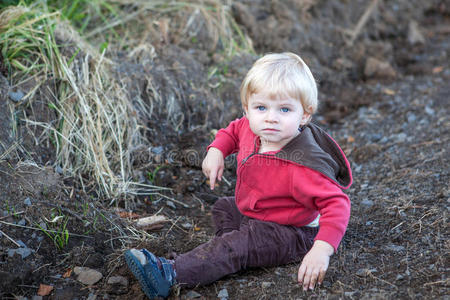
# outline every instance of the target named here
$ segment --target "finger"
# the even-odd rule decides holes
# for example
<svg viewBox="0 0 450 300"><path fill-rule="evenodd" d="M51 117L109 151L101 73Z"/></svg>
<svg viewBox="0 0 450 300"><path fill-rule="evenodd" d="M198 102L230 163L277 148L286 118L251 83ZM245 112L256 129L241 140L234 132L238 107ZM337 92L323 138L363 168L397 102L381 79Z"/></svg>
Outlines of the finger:
<svg viewBox="0 0 450 300"><path fill-rule="evenodd" d="M217 172L211 172L210 175L210 186L211 190L213 190L215 185L216 178Z"/></svg>
<svg viewBox="0 0 450 300"><path fill-rule="evenodd" d="M313 271L311 275L309 286L309 289L312 290L314 289L317 279L318 275L318 272L317 271Z"/></svg>
<svg viewBox="0 0 450 300"><path fill-rule="evenodd" d="M318 281L318 285L321 285L325 277L326 271L327 270L321 269L320 273L319 274Z"/></svg>
<svg viewBox="0 0 450 300"><path fill-rule="evenodd" d="M306 266L303 264L301 264L301 265L298 272L298 283L301 285L303 282L304 277L306 269Z"/></svg>
<svg viewBox="0 0 450 300"><path fill-rule="evenodd" d="M303 289L305 292L308 288L310 283L311 277L311 270L307 269L305 275L303 283Z"/></svg>

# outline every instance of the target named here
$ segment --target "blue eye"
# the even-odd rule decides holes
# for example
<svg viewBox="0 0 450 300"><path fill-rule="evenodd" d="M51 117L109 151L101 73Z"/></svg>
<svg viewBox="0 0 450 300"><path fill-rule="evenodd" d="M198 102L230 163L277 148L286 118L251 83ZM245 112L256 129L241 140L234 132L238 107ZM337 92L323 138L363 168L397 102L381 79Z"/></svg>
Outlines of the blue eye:
<svg viewBox="0 0 450 300"><path fill-rule="evenodd" d="M284 112L288 112L291 110L288 108L281 108L281 111Z"/></svg>
<svg viewBox="0 0 450 300"><path fill-rule="evenodd" d="M257 106L256 109L260 111L264 111L265 109L265 107L263 106Z"/></svg>

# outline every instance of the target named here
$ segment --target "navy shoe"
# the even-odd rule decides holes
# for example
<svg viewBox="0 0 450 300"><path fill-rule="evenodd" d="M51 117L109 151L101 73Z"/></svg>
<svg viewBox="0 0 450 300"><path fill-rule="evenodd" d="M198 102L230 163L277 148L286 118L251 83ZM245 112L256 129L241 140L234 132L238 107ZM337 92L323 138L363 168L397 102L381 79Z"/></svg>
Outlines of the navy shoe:
<svg viewBox="0 0 450 300"><path fill-rule="evenodd" d="M153 299L157 297L166 297L169 295L171 287L175 282L175 274L172 263L168 262L165 258L157 257L153 254L145 249L138 250L136 249L130 249L125 252L124 256L129 268L140 283L142 289L149 299Z"/></svg>

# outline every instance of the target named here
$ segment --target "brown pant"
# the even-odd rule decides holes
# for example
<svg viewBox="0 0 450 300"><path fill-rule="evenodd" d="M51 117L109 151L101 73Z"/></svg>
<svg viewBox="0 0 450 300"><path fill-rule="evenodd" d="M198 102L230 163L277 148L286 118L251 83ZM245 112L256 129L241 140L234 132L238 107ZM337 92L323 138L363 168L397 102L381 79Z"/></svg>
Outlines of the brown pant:
<svg viewBox="0 0 450 300"><path fill-rule="evenodd" d="M262 221L245 217L239 211L232 196L218 199L212 210L212 215L216 230L216 236L211 240L184 254L177 256L175 260L176 281L183 286L191 287L211 283L226 275L251 267L267 267L285 264L301 260L311 247L318 228L285 226L271 222Z"/></svg>

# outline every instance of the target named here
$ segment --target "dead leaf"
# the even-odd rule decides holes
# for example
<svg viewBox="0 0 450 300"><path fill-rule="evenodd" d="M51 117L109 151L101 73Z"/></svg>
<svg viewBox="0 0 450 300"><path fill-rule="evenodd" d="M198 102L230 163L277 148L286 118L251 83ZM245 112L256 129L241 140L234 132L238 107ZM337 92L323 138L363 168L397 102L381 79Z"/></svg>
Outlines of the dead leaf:
<svg viewBox="0 0 450 300"><path fill-rule="evenodd" d="M432 70L432 73L435 74L441 73L443 71L444 67L442 66L436 66L438 67L434 67Z"/></svg>
<svg viewBox="0 0 450 300"><path fill-rule="evenodd" d="M395 91L391 89L386 88L382 91L386 94L389 95L395 95L396 93Z"/></svg>
<svg viewBox="0 0 450 300"><path fill-rule="evenodd" d="M71 275L73 270L70 268L68 268L66 272L61 276L64 278L69 278Z"/></svg>
<svg viewBox="0 0 450 300"><path fill-rule="evenodd" d="M202 229L199 227L195 226L194 229L194 231L199 231Z"/></svg>
<svg viewBox="0 0 450 300"><path fill-rule="evenodd" d="M42 284L41 283L38 291L38 293L37 291L38 296L46 296L50 294L54 288L53 286Z"/></svg>
<svg viewBox="0 0 450 300"><path fill-rule="evenodd" d="M141 215L132 212L120 211L116 213L122 218L131 218L133 219L141 217L139 216Z"/></svg>
<svg viewBox="0 0 450 300"><path fill-rule="evenodd" d="M355 138L352 136L348 136L347 141L348 143L352 143L355 142Z"/></svg>

